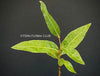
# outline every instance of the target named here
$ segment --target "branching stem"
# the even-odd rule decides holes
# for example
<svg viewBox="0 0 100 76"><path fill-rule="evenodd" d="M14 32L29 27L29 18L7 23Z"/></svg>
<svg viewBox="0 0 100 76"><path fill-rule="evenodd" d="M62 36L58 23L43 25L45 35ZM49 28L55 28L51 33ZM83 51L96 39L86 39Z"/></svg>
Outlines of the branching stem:
<svg viewBox="0 0 100 76"><path fill-rule="evenodd" d="M60 37L58 37L59 41L60 48L58 52L59 54L59 60L61 57L61 41ZM59 66L59 76L61 76L61 66Z"/></svg>

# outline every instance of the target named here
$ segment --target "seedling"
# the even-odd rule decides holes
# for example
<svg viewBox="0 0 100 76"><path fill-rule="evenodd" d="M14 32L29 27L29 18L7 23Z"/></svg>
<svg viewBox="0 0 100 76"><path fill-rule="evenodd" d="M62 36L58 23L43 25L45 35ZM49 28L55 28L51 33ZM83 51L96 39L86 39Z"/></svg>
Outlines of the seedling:
<svg viewBox="0 0 100 76"><path fill-rule="evenodd" d="M65 68L71 72L76 74L76 72L73 67L71 63L67 60L63 59L65 58L60 57L65 54L69 56L71 59L80 64L85 65L85 63L77 50L75 49L80 43L84 38L88 30L91 25L91 23L87 24L76 29L70 32L61 43L60 31L59 27L55 20L53 18L49 13L44 2L42 1L40 1L40 7L44 17L46 23L48 28L51 33L52 34L58 38L60 47L58 49L58 47L54 42L47 40L34 40L24 41L17 44L11 47L12 49L25 51L33 53L45 53L53 58L58 60L59 72L59 76L61 76L61 66L65 65L63 66L67 67Z"/></svg>

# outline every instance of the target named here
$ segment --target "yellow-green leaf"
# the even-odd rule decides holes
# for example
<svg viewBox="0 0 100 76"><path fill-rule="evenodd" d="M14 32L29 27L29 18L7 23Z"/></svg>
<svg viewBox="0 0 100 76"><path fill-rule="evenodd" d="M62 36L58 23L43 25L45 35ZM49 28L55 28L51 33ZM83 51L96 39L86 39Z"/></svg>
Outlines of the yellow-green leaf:
<svg viewBox="0 0 100 76"><path fill-rule="evenodd" d="M70 71L71 72L76 74L76 72L73 67L71 63L69 61L65 60L62 58L58 60L58 65L60 66L65 65L66 69Z"/></svg>
<svg viewBox="0 0 100 76"><path fill-rule="evenodd" d="M58 58L58 49L57 45L53 42L46 40L31 40L27 41L24 41L17 44L11 47L16 50L20 50L34 53L45 53L49 55L54 58Z"/></svg>
<svg viewBox="0 0 100 76"><path fill-rule="evenodd" d="M81 64L84 65L85 65L85 64L82 58L77 50L72 48L66 48L62 47L62 49L70 58L76 62Z"/></svg>
<svg viewBox="0 0 100 76"><path fill-rule="evenodd" d="M41 6L40 7L44 17L46 23L50 32L55 36L59 37L60 35L60 30L58 25L51 15L49 13L44 2L42 1L40 1Z"/></svg>
<svg viewBox="0 0 100 76"><path fill-rule="evenodd" d="M67 70L69 70L71 72L76 74L76 72L73 67L71 63L69 61L65 60L64 59L64 64Z"/></svg>
<svg viewBox="0 0 100 76"><path fill-rule="evenodd" d="M62 58L60 59L58 59L58 65L61 66L64 64L64 59Z"/></svg>
<svg viewBox="0 0 100 76"><path fill-rule="evenodd" d="M87 24L76 29L68 34L65 38L62 43L62 47L63 46L65 47L76 48L84 38L91 24L90 22L89 24Z"/></svg>

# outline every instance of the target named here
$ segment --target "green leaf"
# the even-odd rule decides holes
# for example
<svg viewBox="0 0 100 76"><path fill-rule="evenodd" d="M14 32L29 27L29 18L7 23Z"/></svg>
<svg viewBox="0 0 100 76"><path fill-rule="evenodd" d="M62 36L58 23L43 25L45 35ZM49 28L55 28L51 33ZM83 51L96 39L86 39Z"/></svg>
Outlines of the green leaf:
<svg viewBox="0 0 100 76"><path fill-rule="evenodd" d="M24 41L17 44L12 47L13 49L25 51L35 53L45 53L51 56L52 57L57 59L58 57L58 49L57 45L53 42L46 40L31 40L27 41Z"/></svg>
<svg viewBox="0 0 100 76"><path fill-rule="evenodd" d="M53 35L59 37L60 37L60 30L58 25L51 15L49 13L44 2L42 1L40 1L41 7L40 5L41 9L41 10L43 14L45 21L48 27L48 28Z"/></svg>
<svg viewBox="0 0 100 76"><path fill-rule="evenodd" d="M66 68L67 69L71 72L76 74L76 72L73 67L71 63L69 61L65 60L64 59L64 64Z"/></svg>
<svg viewBox="0 0 100 76"><path fill-rule="evenodd" d="M87 24L83 26L76 29L68 34L65 38L62 43L62 46L65 47L76 48L84 38L86 34L86 33L88 30L91 24L90 22L89 24Z"/></svg>
<svg viewBox="0 0 100 76"><path fill-rule="evenodd" d="M54 53L48 52L47 55L51 56L53 58L58 59L59 57L59 56L58 52Z"/></svg>
<svg viewBox="0 0 100 76"><path fill-rule="evenodd" d="M58 60L58 65L61 66L64 64L64 59L62 58Z"/></svg>
<svg viewBox="0 0 100 76"><path fill-rule="evenodd" d="M62 58L58 60L58 65L60 66L65 65L66 69L67 69L71 72L76 74L76 73L72 65L69 61L65 60Z"/></svg>
<svg viewBox="0 0 100 76"><path fill-rule="evenodd" d="M76 62L81 64L84 65L85 65L85 64L79 53L76 49L70 48L66 48L62 47L62 50L72 59Z"/></svg>

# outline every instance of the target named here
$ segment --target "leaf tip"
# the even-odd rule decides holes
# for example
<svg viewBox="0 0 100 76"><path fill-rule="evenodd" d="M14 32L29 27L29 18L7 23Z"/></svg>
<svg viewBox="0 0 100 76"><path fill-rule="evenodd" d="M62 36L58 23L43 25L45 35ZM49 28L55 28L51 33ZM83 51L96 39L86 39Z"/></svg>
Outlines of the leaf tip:
<svg viewBox="0 0 100 76"><path fill-rule="evenodd" d="M77 74L77 72L75 71L72 73Z"/></svg>
<svg viewBox="0 0 100 76"><path fill-rule="evenodd" d="M81 58L79 62L78 63L82 65L85 65L85 63L82 58Z"/></svg>
<svg viewBox="0 0 100 76"><path fill-rule="evenodd" d="M40 0L39 3L42 4L46 4L44 2Z"/></svg>
<svg viewBox="0 0 100 76"><path fill-rule="evenodd" d="M86 65L84 61L82 64L82 65Z"/></svg>
<svg viewBox="0 0 100 76"><path fill-rule="evenodd" d="M73 69L72 73L77 74L77 72Z"/></svg>
<svg viewBox="0 0 100 76"><path fill-rule="evenodd" d="M39 3L43 2L40 0Z"/></svg>
<svg viewBox="0 0 100 76"><path fill-rule="evenodd" d="M77 62L82 65L86 65L84 61L82 60L79 61L81 62Z"/></svg>
<svg viewBox="0 0 100 76"><path fill-rule="evenodd" d="M89 23L85 25L88 27L89 28L92 24L93 23Z"/></svg>
<svg viewBox="0 0 100 76"><path fill-rule="evenodd" d="M87 24L89 25L89 27L93 24L91 23Z"/></svg>
<svg viewBox="0 0 100 76"><path fill-rule="evenodd" d="M11 47L11 49L18 50L18 44L14 45Z"/></svg>
<svg viewBox="0 0 100 76"><path fill-rule="evenodd" d="M83 65L85 65L85 63L83 59L81 58L80 64Z"/></svg>
<svg viewBox="0 0 100 76"><path fill-rule="evenodd" d="M44 3L44 2L40 0L39 3L40 3L40 7L42 7Z"/></svg>
<svg viewBox="0 0 100 76"><path fill-rule="evenodd" d="M15 49L15 46L10 47L13 49Z"/></svg>
<svg viewBox="0 0 100 76"><path fill-rule="evenodd" d="M72 73L76 74L78 73L74 70L73 69Z"/></svg>
<svg viewBox="0 0 100 76"><path fill-rule="evenodd" d="M91 25L93 23L90 22L89 24Z"/></svg>

